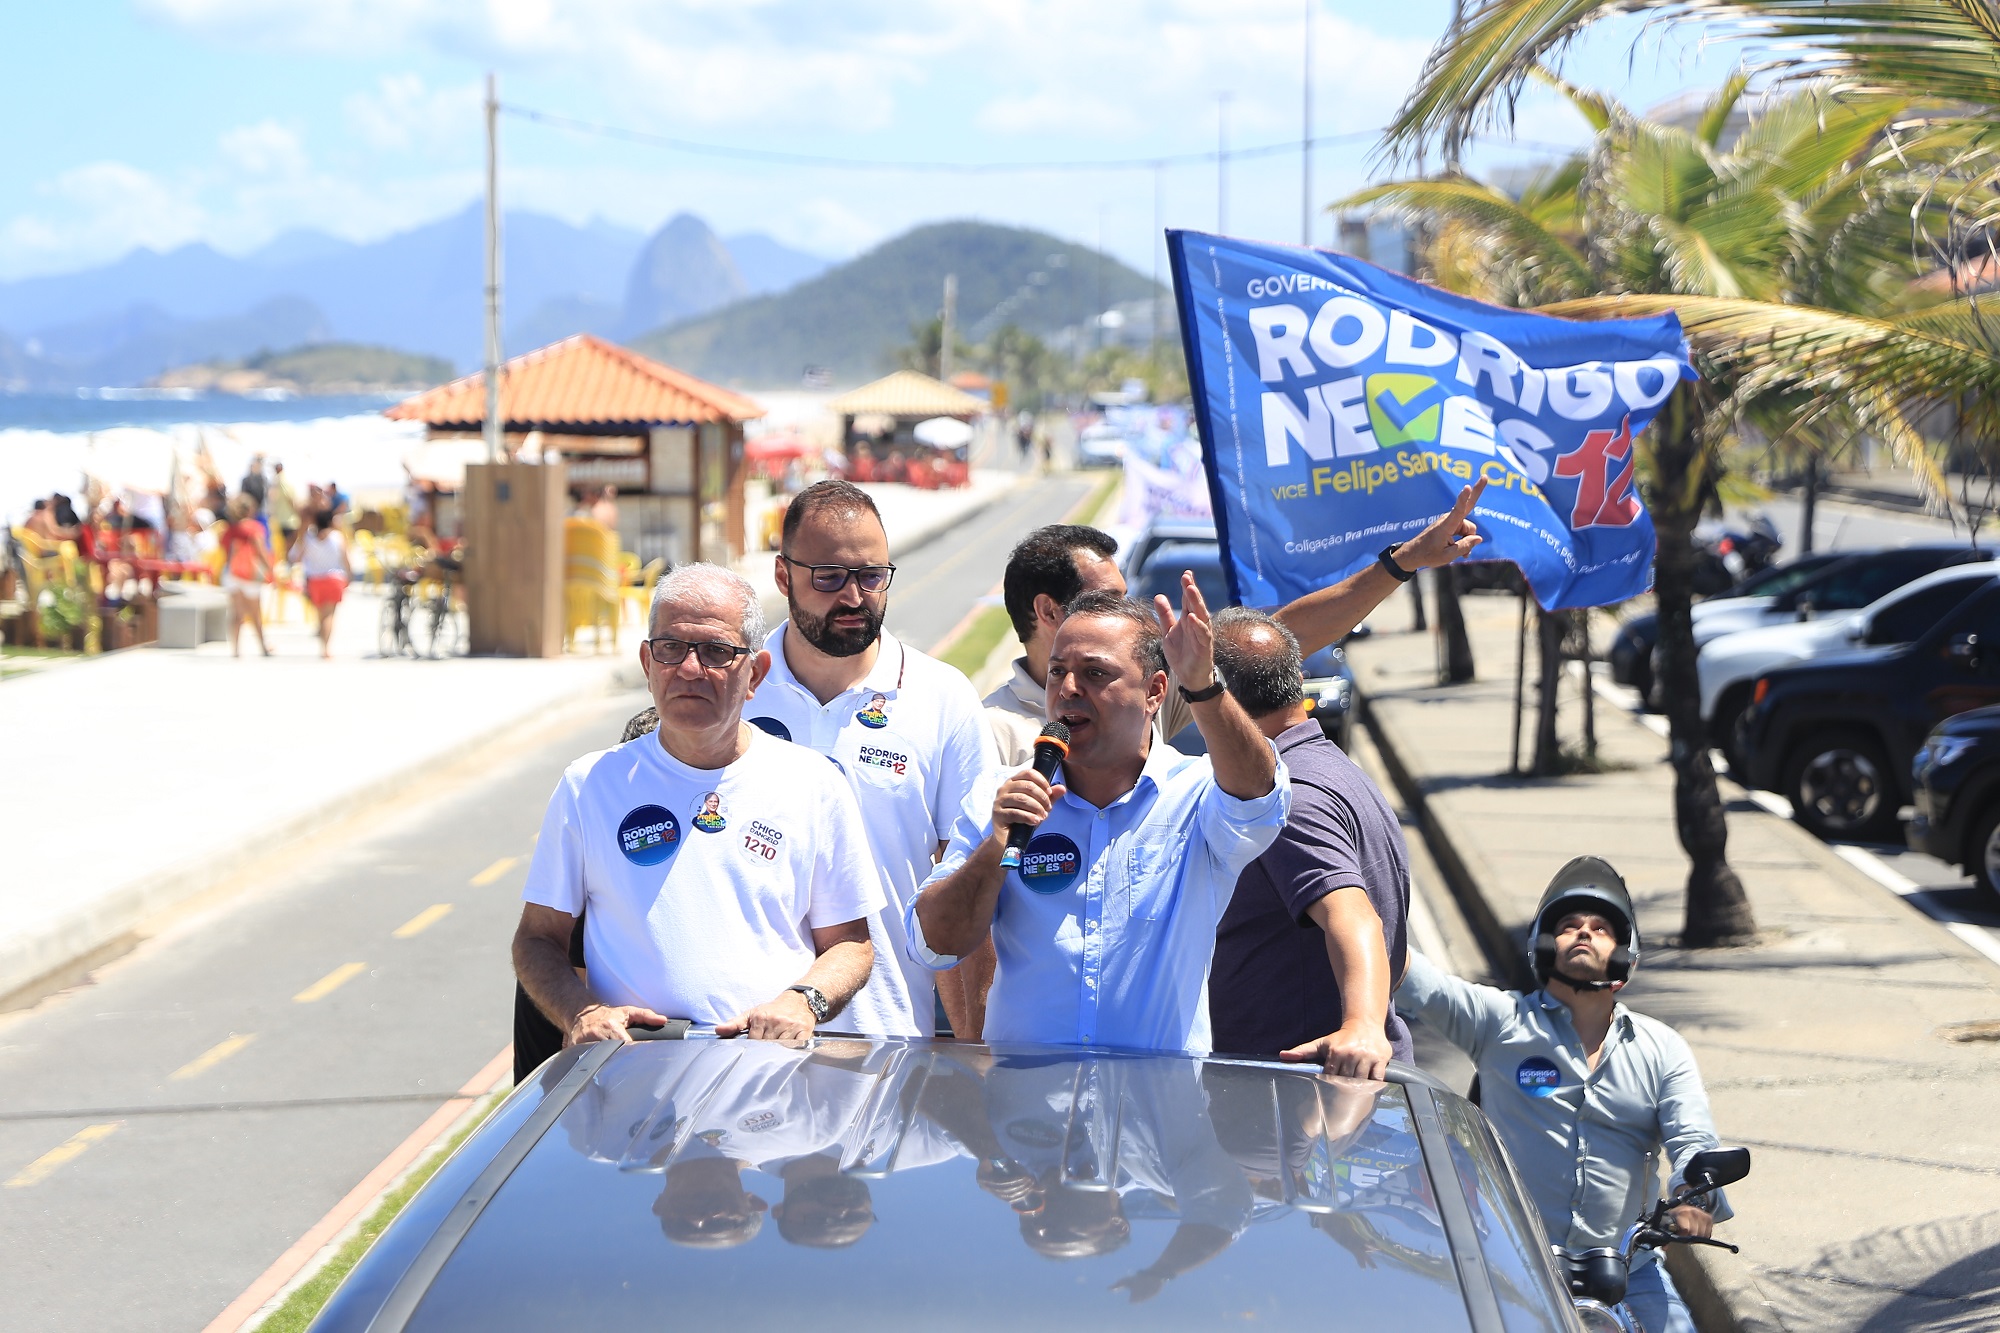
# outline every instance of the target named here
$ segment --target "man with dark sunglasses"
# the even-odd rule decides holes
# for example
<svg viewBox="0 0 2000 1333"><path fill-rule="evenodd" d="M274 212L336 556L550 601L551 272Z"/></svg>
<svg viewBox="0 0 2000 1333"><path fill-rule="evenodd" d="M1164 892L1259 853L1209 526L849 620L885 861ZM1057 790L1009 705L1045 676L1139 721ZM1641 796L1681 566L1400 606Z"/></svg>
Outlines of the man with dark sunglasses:
<svg viewBox="0 0 2000 1333"><path fill-rule="evenodd" d="M879 512L866 492L845 481L820 481L797 494L786 511L775 575L790 615L765 641L772 667L747 715L752 723L823 754L840 767L856 795L889 900L876 935L877 967L853 1009L858 1029L932 1035L938 995L954 1034L977 1035L980 1015L968 1010L960 973L932 974L912 961L905 947L903 910L929 872L958 812L987 765L991 743L977 696L963 674L902 642L882 628L895 568Z"/></svg>
<svg viewBox="0 0 2000 1333"><path fill-rule="evenodd" d="M743 708L770 666L760 647L764 619L754 588L738 574L697 563L674 570L657 585L641 659L659 721L658 730L571 764L551 798L528 874L513 953L518 980L569 1045L627 1038L630 1027L658 1027L674 1017L714 1025L718 1034L796 1042L839 1014L868 979L874 955L870 927L885 902L851 791L819 758L743 723ZM577 918L582 917L586 978L572 967L570 942Z"/></svg>

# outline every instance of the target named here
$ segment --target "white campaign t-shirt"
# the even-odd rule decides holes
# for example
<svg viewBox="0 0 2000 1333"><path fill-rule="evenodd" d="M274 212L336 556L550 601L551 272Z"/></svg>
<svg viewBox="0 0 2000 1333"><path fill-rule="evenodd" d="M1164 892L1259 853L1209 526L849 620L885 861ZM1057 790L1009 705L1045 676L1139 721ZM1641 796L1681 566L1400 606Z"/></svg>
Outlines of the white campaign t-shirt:
<svg viewBox="0 0 2000 1333"><path fill-rule="evenodd" d="M667 1016L719 1023L774 998L804 975L816 958L810 931L880 914L885 900L852 795L829 764L810 752L759 732L741 758L721 770L694 769L671 757L654 733L573 762L559 781L543 823L522 898L573 915L587 905L584 942L591 989L610 1004L647 1006Z"/></svg>
<svg viewBox="0 0 2000 1333"><path fill-rule="evenodd" d="M771 671L743 708L746 721L833 759L852 786L890 902L876 935L877 966L862 999L889 1006L898 998L879 993L899 979L918 1033L932 1035L935 1024L934 977L911 959L903 913L930 872L939 843L947 840L964 802L992 763L992 743L980 700L964 674L883 632L875 667L864 681L824 705L794 676L784 656L785 623L764 644L772 659ZM899 964L900 976L891 976L888 960Z"/></svg>

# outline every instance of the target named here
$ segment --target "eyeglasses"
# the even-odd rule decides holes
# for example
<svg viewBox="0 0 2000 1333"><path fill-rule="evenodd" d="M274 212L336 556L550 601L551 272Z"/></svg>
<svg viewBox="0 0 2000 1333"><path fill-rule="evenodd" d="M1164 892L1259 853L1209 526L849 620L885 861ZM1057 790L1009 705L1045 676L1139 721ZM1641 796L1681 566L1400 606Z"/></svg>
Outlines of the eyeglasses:
<svg viewBox="0 0 2000 1333"><path fill-rule="evenodd" d="M752 652L751 648L722 641L709 641L696 643L670 638L654 638L641 641L656 663L665 667L678 667L692 650L702 666L711 669L727 669L739 658Z"/></svg>
<svg viewBox="0 0 2000 1333"><path fill-rule="evenodd" d="M851 567L834 564L806 564L781 553L781 558L788 564L809 570L813 588L823 593L836 593L844 589L851 577L863 593L878 593L887 589L897 568L894 564Z"/></svg>

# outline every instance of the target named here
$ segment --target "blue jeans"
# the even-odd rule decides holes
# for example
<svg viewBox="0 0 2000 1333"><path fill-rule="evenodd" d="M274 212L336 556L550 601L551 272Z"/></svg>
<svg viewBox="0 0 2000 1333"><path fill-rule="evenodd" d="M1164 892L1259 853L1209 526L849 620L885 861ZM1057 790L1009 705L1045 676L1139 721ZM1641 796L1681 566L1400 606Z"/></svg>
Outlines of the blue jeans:
<svg viewBox="0 0 2000 1333"><path fill-rule="evenodd" d="M1662 1261L1657 1259L1631 1272L1624 1307L1644 1333L1695 1333L1695 1326Z"/></svg>

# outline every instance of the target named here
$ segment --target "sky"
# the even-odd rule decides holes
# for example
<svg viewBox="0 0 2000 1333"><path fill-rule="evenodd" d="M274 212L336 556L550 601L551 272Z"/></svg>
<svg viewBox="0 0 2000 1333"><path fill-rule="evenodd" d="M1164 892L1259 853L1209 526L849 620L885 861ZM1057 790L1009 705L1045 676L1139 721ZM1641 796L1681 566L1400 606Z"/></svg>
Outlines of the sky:
<svg viewBox="0 0 2000 1333"><path fill-rule="evenodd" d="M735 147L891 161L1007 162L1152 157L1214 149L1220 108L1233 149L1298 141L1302 132L1304 16L1313 11L1313 135L1313 198L1319 206L1384 174L1373 145L1447 23L1451 0L666 0L80 0L32 5L15 0L0 18L0 113L13 130L0 160L0 280L93 267L143 245L160 251L196 241L241 254L301 226L367 241L461 210L483 191L482 83L492 70L504 104L627 129ZM852 256L920 222L969 217L1039 227L1158 272L1158 226L1217 227L1220 189L1214 162L1165 169L972 175L840 170L720 160L504 116L501 121L502 203L582 222L597 217L648 232L682 209L698 213L725 235L754 230L831 259ZM1681 32L1645 37L1628 20L1574 50L1564 72L1614 91L1635 108L1720 81L1740 53ZM1291 242L1302 239L1301 159L1296 151L1230 163L1224 205L1231 234ZM1547 94L1524 101L1512 141L1485 144L1468 161L1475 170L1545 160L1587 137L1580 119ZM1331 243L1333 220L1315 209L1313 241Z"/></svg>

